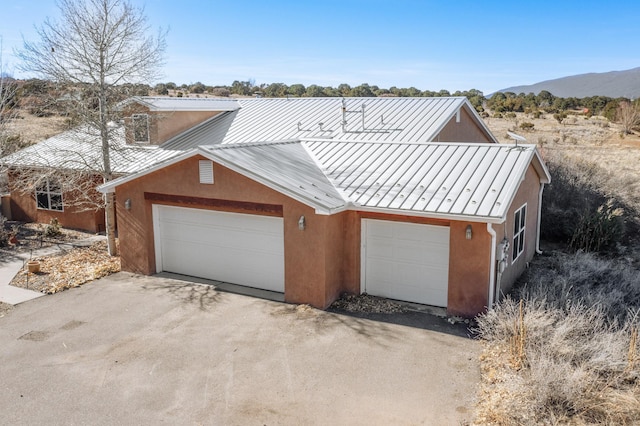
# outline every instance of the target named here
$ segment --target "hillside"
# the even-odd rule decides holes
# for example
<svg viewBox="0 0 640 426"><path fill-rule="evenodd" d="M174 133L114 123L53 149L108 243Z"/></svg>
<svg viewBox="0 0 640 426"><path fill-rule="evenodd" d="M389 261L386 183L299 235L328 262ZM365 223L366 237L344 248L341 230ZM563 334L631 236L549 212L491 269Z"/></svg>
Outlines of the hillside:
<svg viewBox="0 0 640 426"><path fill-rule="evenodd" d="M640 97L640 67L622 71L614 71L602 73L590 73L571 76L549 80L530 85L515 86L500 90L498 92L531 93L537 94L541 91L545 90L558 97L570 97L581 98L593 96L605 96L613 98L623 97L631 99L635 99Z"/></svg>

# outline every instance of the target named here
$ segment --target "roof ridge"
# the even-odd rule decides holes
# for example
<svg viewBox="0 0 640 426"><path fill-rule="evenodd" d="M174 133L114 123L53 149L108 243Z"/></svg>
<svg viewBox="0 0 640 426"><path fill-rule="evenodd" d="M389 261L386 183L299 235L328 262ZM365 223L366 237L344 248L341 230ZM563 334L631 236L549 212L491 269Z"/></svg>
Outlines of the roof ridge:
<svg viewBox="0 0 640 426"><path fill-rule="evenodd" d="M244 142L239 143L227 144L222 143L214 145L203 145L202 148L213 149L233 149L246 148L260 146L281 145L290 144L301 143L301 139L286 139L288 140L266 141Z"/></svg>

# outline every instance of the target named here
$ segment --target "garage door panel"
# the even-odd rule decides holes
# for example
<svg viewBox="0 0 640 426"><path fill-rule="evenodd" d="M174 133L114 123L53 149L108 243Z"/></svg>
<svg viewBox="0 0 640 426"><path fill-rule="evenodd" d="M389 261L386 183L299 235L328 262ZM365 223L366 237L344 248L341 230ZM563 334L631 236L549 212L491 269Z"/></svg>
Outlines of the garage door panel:
<svg viewBox="0 0 640 426"><path fill-rule="evenodd" d="M364 219L363 224L363 239L365 246L363 261L363 290L373 295L439 306L446 306L448 289L449 237L449 228L447 227L398 222Z"/></svg>
<svg viewBox="0 0 640 426"><path fill-rule="evenodd" d="M158 234L156 248L160 252L161 270L281 292L284 292L284 238L282 218L167 206L154 206L154 220Z"/></svg>

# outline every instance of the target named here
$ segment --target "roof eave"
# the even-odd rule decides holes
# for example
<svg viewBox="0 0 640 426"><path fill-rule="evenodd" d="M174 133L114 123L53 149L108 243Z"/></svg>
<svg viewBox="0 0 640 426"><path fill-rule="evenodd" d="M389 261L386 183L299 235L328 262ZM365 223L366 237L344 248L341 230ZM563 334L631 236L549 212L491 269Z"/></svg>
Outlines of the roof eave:
<svg viewBox="0 0 640 426"><path fill-rule="evenodd" d="M331 214L339 213L343 211L357 211L395 215L409 216L427 218L458 221L480 223L486 223L499 224L505 221L504 217L494 216L483 216L442 213L423 211L395 209L387 208L369 207L351 203L344 207L346 208L332 210Z"/></svg>

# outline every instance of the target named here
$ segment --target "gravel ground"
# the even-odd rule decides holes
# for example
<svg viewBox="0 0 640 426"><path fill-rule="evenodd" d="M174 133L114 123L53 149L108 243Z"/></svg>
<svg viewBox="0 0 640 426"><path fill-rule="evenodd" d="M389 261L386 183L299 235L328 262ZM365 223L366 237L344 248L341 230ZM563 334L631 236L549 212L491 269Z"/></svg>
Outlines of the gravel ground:
<svg viewBox="0 0 640 426"><path fill-rule="evenodd" d="M364 294L360 295L344 295L339 299L334 302L331 306L332 309L352 313L385 313L389 314L394 313L401 313L406 311L406 309L402 304L386 299Z"/></svg>

